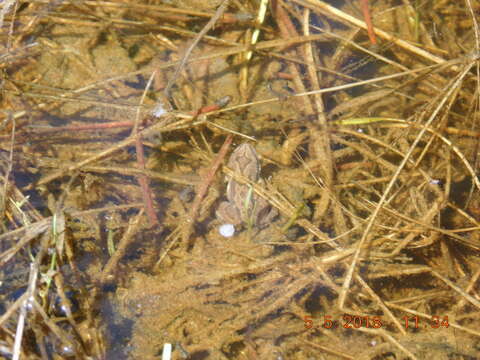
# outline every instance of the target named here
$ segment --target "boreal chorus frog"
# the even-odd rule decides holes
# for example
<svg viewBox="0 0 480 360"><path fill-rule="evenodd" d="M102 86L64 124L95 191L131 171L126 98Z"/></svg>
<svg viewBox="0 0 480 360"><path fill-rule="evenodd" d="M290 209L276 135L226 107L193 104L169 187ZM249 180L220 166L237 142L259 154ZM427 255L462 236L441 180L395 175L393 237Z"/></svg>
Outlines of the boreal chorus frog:
<svg viewBox="0 0 480 360"><path fill-rule="evenodd" d="M239 225L245 223L258 228L262 228L269 224L278 214L278 211L274 208L264 199L255 193L250 185L237 182L233 177L227 177L228 182L226 192L227 201L221 202L215 214L221 221L235 225ZM260 176L260 163L256 152L252 145L247 143L243 143L234 150L229 159L227 166L235 172L243 176L254 183L261 183Z"/></svg>

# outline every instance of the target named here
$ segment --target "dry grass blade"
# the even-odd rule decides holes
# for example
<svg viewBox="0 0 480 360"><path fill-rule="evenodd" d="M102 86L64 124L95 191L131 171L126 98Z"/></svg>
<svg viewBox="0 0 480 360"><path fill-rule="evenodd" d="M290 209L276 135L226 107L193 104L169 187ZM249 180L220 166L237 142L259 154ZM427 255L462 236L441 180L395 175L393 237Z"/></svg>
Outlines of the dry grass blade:
<svg viewBox="0 0 480 360"><path fill-rule="evenodd" d="M172 87L181 71L187 62L193 50L197 45L204 35L214 26L217 21L222 15L228 6L229 0L223 0L223 1L216 11L214 16L212 16L208 23L203 27L202 31L200 31L186 51L178 65L175 70L173 75L165 87L164 91L166 98L170 98L170 92Z"/></svg>

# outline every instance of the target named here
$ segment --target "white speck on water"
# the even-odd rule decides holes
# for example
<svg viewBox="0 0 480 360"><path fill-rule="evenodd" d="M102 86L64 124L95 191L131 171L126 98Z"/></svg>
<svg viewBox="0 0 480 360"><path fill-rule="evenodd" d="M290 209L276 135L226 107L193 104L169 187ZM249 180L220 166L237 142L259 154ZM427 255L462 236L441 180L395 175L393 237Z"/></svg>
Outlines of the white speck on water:
<svg viewBox="0 0 480 360"><path fill-rule="evenodd" d="M224 224L219 227L219 233L224 237L228 238L233 236L235 232L235 230L234 225L230 224Z"/></svg>
<svg viewBox="0 0 480 360"><path fill-rule="evenodd" d="M152 114L153 116L158 118L167 113L167 112L164 107L162 103L159 102L152 111Z"/></svg>
<svg viewBox="0 0 480 360"><path fill-rule="evenodd" d="M170 343L165 343L163 347L162 358L162 360L171 360L172 348L172 344Z"/></svg>
<svg viewBox="0 0 480 360"><path fill-rule="evenodd" d="M34 307L34 303L35 299L33 296L30 296L24 303L25 308L29 311L32 311Z"/></svg>

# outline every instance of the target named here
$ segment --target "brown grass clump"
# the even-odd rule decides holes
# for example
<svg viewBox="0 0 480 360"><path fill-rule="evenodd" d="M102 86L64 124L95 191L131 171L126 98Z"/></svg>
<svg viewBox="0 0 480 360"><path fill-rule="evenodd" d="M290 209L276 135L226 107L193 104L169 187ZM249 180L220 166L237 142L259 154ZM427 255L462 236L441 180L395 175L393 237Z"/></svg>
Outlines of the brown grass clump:
<svg viewBox="0 0 480 360"><path fill-rule="evenodd" d="M474 1L353 1L333 5L319 0L223 1L176 1L150 2L55 1L5 2L0 13L2 32L1 212L0 291L0 358L158 359L166 343L173 344L173 359L471 359L479 356L480 203L479 154L480 35L476 16L480 8ZM226 188L225 177L249 194L235 203L244 222L229 239L219 234L220 221L215 214L234 186ZM245 141L253 145L259 158L261 180L226 164L234 149ZM246 210L265 201L280 214L262 227Z"/></svg>

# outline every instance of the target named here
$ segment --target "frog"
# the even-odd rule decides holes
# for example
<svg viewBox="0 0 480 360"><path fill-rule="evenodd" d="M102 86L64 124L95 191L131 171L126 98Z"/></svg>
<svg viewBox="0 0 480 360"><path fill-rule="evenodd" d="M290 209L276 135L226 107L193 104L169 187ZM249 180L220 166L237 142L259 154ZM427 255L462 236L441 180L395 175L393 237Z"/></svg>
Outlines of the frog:
<svg viewBox="0 0 480 360"><path fill-rule="evenodd" d="M220 203L217 209L216 214L217 218L224 223L232 224L239 229L243 224L260 229L267 227L278 214L277 209L273 207L264 199L255 193L251 185L240 183L228 175L227 180L226 196L227 200ZM241 175L253 183L260 184L264 184L264 180L259 178L261 169L259 158L255 149L250 143L242 143L233 151L228 161L227 166L236 173Z"/></svg>

